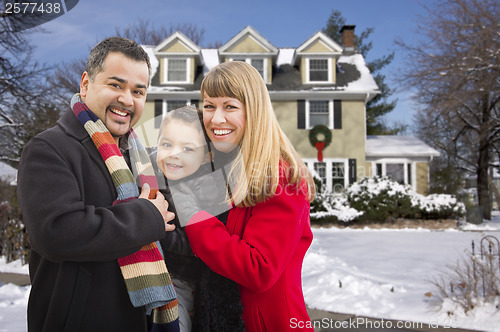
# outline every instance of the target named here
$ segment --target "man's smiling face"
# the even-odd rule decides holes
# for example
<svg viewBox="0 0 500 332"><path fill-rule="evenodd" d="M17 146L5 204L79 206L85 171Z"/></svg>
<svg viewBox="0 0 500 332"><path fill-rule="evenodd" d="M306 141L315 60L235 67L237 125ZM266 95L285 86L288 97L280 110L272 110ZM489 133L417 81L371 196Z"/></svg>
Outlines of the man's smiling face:
<svg viewBox="0 0 500 332"><path fill-rule="evenodd" d="M118 144L119 138L127 133L133 125L137 123L143 112L149 80L149 72L146 62L139 62L131 59L121 53L113 52L108 54L104 62L103 70L95 75L93 82L86 71L82 76L80 90L81 99L94 114L102 120Z"/></svg>

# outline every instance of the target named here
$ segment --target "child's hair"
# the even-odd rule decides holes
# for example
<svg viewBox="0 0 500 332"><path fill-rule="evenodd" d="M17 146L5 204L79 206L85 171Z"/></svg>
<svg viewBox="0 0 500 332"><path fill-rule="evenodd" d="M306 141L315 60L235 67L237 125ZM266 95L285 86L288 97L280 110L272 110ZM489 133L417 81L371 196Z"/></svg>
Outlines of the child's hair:
<svg viewBox="0 0 500 332"><path fill-rule="evenodd" d="M315 184L308 169L280 127L273 110L267 87L260 74L254 67L246 63L238 61L232 61L223 63L211 69L202 82L200 90L202 99L206 97L224 97L235 98L245 105L246 113L245 133L239 145L240 150L231 172L236 175L237 190L232 194L235 200L245 206L252 206L267 199L276 193L281 171L285 172L288 183L305 190L305 195L312 201L315 196ZM249 185L240 185L245 182Z"/></svg>
<svg viewBox="0 0 500 332"><path fill-rule="evenodd" d="M206 143L208 143L209 139L205 132L202 117L202 112L198 110L195 106L191 105L185 105L169 112L165 115L161 123L159 130L158 141L160 140L164 127L172 120L179 120L189 125L193 125L197 128L200 133L202 133Z"/></svg>

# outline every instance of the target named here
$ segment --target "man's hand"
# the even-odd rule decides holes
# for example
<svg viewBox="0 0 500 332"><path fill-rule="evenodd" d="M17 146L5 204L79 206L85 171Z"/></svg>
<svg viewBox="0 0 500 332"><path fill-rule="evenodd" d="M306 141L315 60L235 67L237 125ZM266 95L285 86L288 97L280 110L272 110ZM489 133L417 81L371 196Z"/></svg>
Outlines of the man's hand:
<svg viewBox="0 0 500 332"><path fill-rule="evenodd" d="M168 203L160 192L156 190L156 193L152 192L148 184L145 184L142 188L141 193L138 198L146 199L153 203L158 210L161 214L163 218L165 225L165 231L172 231L175 229L175 225L167 223L173 220L175 216L172 212L168 211ZM149 198L151 193L152 198Z"/></svg>

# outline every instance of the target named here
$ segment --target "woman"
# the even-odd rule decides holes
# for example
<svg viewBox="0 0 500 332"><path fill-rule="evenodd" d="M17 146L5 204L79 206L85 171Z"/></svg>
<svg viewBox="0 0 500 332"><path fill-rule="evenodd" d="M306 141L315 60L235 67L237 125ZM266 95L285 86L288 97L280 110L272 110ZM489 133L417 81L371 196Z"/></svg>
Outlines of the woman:
<svg viewBox="0 0 500 332"><path fill-rule="evenodd" d="M208 135L217 151L235 156L229 175L229 180L232 184L230 202L236 206L229 211L226 224L204 211L197 211L191 217L185 230L195 255L202 259L211 270L239 284L243 313L243 318L247 331L279 331L298 330L292 327L310 325L301 287L301 269L304 256L312 240L309 216L309 203L315 196L314 182L308 170L279 126L274 114L266 86L258 71L246 63L234 61L221 64L210 71L202 81L201 94L204 102L203 111L203 122Z"/></svg>

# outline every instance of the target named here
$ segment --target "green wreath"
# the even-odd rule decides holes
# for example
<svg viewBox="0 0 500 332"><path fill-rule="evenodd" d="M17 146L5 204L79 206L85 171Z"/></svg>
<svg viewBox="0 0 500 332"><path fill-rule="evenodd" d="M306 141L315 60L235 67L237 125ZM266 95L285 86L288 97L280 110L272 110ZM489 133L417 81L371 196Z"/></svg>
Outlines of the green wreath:
<svg viewBox="0 0 500 332"><path fill-rule="evenodd" d="M332 134L330 130L327 126L323 125L315 125L311 130L309 134L309 139L312 146L315 147L317 143L325 143L324 148L326 148L331 142L332 138ZM318 138L319 133L320 134L325 138L322 140L318 139Z"/></svg>

